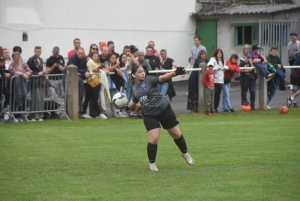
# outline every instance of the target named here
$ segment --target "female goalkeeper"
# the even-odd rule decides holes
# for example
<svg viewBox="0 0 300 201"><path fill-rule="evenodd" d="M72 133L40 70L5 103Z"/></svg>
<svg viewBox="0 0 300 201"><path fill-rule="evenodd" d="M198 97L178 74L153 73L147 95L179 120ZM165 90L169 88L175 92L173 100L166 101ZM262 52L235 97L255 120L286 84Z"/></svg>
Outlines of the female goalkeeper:
<svg viewBox="0 0 300 201"><path fill-rule="evenodd" d="M179 123L166 97L160 94L157 84L161 82L165 82L175 76L185 74L185 70L183 67L179 67L173 72L158 76L158 75L150 76L152 75L146 75L143 66L134 66L132 69L131 76L135 79L135 83L132 88L133 92L133 96L127 108L128 109L133 107L136 103L140 102L143 115L144 124L148 133L148 140L147 151L149 160L149 164L150 170L155 171L159 171L155 163L158 143L159 139L160 131L160 123L163 128L167 130L170 136L174 138L175 143L181 151L181 155L186 161L190 165L194 165L194 161L188 153L187 146L184 137L181 132L178 126Z"/></svg>

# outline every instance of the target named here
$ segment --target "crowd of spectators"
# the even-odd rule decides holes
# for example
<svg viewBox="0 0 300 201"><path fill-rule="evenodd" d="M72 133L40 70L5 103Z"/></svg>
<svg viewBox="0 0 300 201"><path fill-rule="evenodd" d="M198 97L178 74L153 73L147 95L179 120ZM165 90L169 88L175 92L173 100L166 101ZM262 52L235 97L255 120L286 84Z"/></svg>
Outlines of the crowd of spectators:
<svg viewBox="0 0 300 201"><path fill-rule="evenodd" d="M3 48L3 56L0 56L0 94L1 101L0 105L1 113L5 120L11 119L10 111L14 113L13 121L18 122L24 121L24 116L31 121L42 121L46 119L59 117L55 109L64 104L65 92L65 82L66 66L73 64L78 67L78 105L79 117L83 119L90 118L107 119L107 103L110 103L111 117L126 117L141 118L139 104L131 111L125 111L121 110L111 103L111 99L118 91L126 94L129 102L132 96L132 88L134 81L130 75L133 66L142 66L147 74L152 70L167 70L178 67L174 59L168 57L167 49L156 50L154 42L150 41L144 50L132 45L124 46L122 53L115 52L115 45L113 41L102 41L98 44L91 44L87 52L82 46L80 39L76 37L73 41L74 48L67 53L67 62L60 53L60 47L53 47L52 55L44 61L41 57L43 47L35 46L34 55L27 60L22 57L22 47L14 46L11 53L8 49ZM285 90L285 70L277 53L277 47L272 47L269 55L265 57L257 52L262 48L257 45L244 45L239 64L237 54L232 54L228 60L225 59L222 49L216 49L211 57L208 57L206 49L201 43L201 39L198 35L194 39L195 46L192 47L188 68L198 68L202 62L209 68L202 79L205 90L205 95L208 116L217 114L221 98L221 92L223 91L221 112L235 112L230 102L229 92L231 81L234 78L240 82L241 90L241 105L250 105L251 110L255 110L255 87L258 71L265 76L268 88L267 100L268 104L267 109L271 108L269 104L276 92L277 86L281 90ZM188 90L187 109L193 113L198 112L198 94L199 76L198 72L194 71L190 73ZM287 106L298 107L295 99L300 93L300 69L291 69L291 82L290 87L291 93L287 98ZM300 45L297 33L291 33L291 41L288 46L289 65L300 65L300 56L298 56ZM176 94L171 80L161 83L157 86L161 94L168 96L171 101ZM53 107L45 106L46 97L55 102ZM10 82L11 77L15 77L11 87ZM249 90L250 94L250 101L246 98Z"/></svg>

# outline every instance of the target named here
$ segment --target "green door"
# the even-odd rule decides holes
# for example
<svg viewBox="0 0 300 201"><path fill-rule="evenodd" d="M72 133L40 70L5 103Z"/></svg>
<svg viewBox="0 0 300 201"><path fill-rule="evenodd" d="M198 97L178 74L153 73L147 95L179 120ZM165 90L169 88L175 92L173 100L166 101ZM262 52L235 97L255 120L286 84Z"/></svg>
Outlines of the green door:
<svg viewBox="0 0 300 201"><path fill-rule="evenodd" d="M200 36L201 38L201 44L206 47L207 51L207 58L209 59L213 54L217 47L217 21L211 21L202 20L204 21L199 20L198 22L197 20L197 27L196 34Z"/></svg>

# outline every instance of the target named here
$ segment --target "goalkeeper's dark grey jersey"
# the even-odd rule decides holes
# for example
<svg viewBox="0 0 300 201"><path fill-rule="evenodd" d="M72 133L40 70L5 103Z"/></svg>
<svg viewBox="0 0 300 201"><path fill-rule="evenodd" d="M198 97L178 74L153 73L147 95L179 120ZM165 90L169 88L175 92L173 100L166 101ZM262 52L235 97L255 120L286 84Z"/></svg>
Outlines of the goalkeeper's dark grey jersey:
<svg viewBox="0 0 300 201"><path fill-rule="evenodd" d="M135 103L140 102L143 113L144 114L150 116L154 116L159 114L164 111L167 107L169 103L168 99L159 92L157 84L159 83L159 76L155 75L156 76L146 76L144 80L144 81L139 84L134 84L132 89L133 91L133 95L132 99Z"/></svg>

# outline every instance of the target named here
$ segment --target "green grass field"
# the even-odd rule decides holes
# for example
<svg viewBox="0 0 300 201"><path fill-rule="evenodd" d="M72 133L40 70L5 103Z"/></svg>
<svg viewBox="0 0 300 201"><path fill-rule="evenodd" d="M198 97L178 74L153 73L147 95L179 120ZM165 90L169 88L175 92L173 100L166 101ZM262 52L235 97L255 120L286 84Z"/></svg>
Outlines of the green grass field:
<svg viewBox="0 0 300 201"><path fill-rule="evenodd" d="M42 122L0 124L0 200L8 201L13 200L75 200L186 200L281 200L300 200L300 133L299 129L300 109L293 109L286 115L279 114L277 109L265 111L245 112L236 112L236 114L221 114L217 116L209 117L201 114L187 115L178 115L181 130L188 144L189 152L195 160L195 166L189 166L180 155L179 151L174 142L166 131L162 130L158 151L157 160L158 172L149 171L146 149L147 143L147 135L142 120L124 119L114 119L104 120L94 119L71 122L63 120L50 120Z"/></svg>

